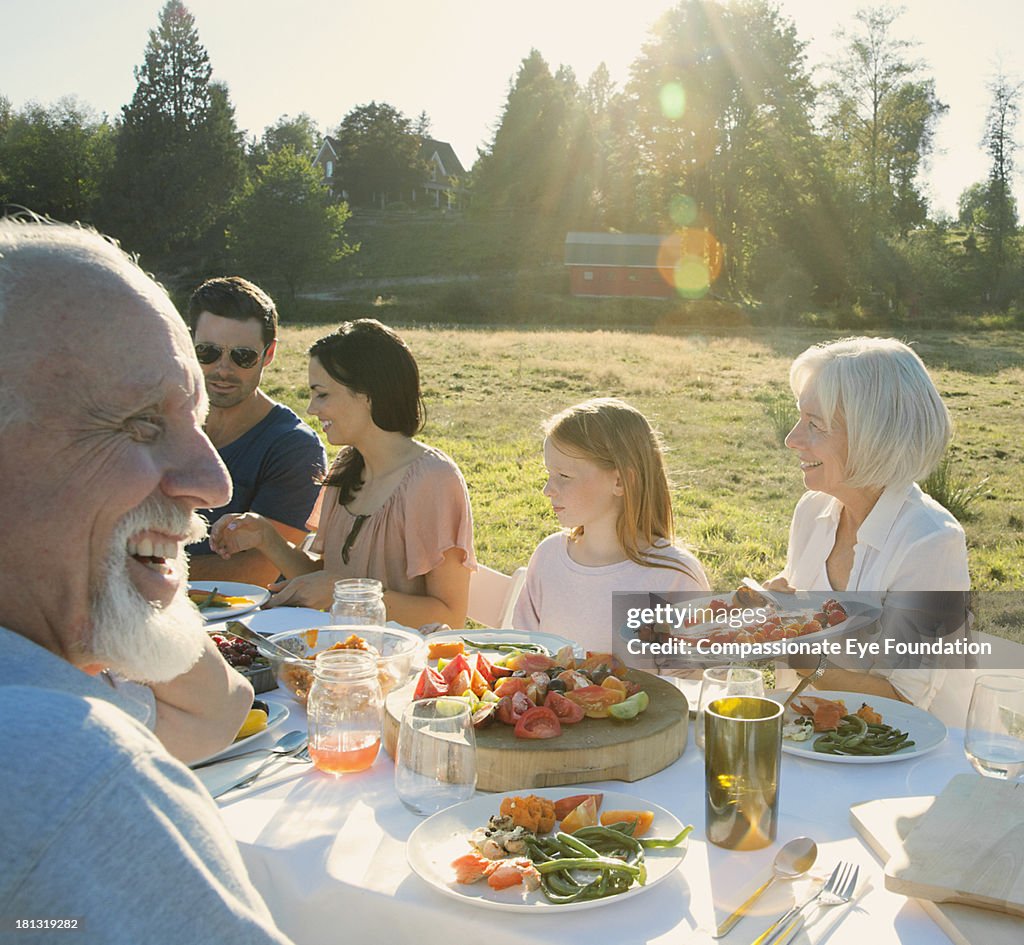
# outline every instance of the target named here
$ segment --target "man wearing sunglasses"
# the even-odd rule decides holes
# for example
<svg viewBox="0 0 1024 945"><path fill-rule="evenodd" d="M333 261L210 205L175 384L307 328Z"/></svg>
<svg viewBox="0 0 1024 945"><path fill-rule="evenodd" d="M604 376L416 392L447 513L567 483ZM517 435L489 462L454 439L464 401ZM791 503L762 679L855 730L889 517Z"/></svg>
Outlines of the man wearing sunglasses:
<svg viewBox="0 0 1024 945"><path fill-rule="evenodd" d="M263 371L274 359L277 342L277 310L271 298L257 286L239 276L209 279L195 290L189 302L188 318L197 357L202 367L211 408L204 427L232 477L233 497L226 506L199 511L212 523L226 513L254 511L271 520L278 532L289 542L300 543L326 467L326 455L317 434L289 408L272 400L260 388ZM238 581L264 586L277 578L278 571L260 551L248 551L225 560L211 552L206 541L189 546L192 579Z"/></svg>

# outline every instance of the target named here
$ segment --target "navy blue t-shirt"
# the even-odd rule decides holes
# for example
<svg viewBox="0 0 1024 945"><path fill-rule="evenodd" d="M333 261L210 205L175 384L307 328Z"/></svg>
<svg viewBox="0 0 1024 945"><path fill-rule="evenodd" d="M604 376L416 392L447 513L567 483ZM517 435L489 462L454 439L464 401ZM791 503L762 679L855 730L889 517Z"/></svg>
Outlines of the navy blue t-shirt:
<svg viewBox="0 0 1024 945"><path fill-rule="evenodd" d="M229 504L216 509L199 509L199 513L212 524L225 514L252 511L290 526L303 529L315 502L326 467L326 454L318 435L290 409L282 404L275 404L265 418L240 437L218 451L232 479L233 493ZM187 546L189 555L211 554L207 540Z"/></svg>

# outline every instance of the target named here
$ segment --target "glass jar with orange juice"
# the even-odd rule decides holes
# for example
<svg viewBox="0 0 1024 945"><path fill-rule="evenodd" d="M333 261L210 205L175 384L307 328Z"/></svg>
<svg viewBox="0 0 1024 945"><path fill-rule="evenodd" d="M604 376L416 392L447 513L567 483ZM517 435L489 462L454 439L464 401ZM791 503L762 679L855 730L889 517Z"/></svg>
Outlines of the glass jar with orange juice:
<svg viewBox="0 0 1024 945"><path fill-rule="evenodd" d="M310 757L317 768L335 776L365 770L372 765L379 751L383 713L383 697L378 675L377 660L372 654L357 650L331 650L318 655L315 662L313 683L309 693L307 708Z"/></svg>

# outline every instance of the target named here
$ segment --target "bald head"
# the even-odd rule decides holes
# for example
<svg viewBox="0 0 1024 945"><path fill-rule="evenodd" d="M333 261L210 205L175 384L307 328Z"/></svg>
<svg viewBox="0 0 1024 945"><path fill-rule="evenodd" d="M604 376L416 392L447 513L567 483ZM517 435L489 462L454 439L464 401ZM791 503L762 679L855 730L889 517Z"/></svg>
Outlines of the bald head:
<svg viewBox="0 0 1024 945"><path fill-rule="evenodd" d="M89 351L102 351L102 338L119 338L119 319L125 311L155 310L171 318L175 310L163 289L141 271L132 258L103 236L90 229L33 219L25 220L7 218L0 220L0 403L4 408L0 425L35 414L37 392L41 392L40 377L46 375L48 367L78 359Z"/></svg>

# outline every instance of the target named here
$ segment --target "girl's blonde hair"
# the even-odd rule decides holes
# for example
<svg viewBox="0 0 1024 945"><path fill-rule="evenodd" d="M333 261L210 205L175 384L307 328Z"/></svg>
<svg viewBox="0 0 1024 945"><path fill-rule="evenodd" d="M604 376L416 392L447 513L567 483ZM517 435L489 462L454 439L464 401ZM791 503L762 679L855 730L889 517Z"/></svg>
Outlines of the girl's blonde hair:
<svg viewBox="0 0 1024 945"><path fill-rule="evenodd" d="M615 471L622 482L623 504L616 526L617 540L628 558L639 565L680 570L694 578L687 568L669 557L650 551L658 541L672 543L674 538L672 508L661 437L638 410L617 398L595 398L569 408L550 418L544 426L544 433L566 454L591 461L601 468ZM570 539L577 540L582 533L582 525L570 531Z"/></svg>

